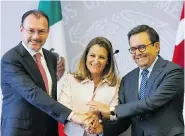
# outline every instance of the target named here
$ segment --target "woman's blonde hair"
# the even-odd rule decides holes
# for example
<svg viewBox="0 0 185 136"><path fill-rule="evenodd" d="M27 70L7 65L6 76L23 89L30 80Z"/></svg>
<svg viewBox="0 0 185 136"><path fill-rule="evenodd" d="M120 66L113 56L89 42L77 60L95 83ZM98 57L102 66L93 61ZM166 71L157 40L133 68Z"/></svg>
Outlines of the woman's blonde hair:
<svg viewBox="0 0 185 136"><path fill-rule="evenodd" d="M91 79L91 75L90 72L87 67L86 64L87 55L89 51L92 46L97 45L106 49L108 53L108 57L107 64L104 69L102 79L106 79L108 82L110 86L116 86L114 85L118 84L118 79L115 68L115 60L112 46L111 42L107 39L103 37L97 37L93 39L92 39L87 46L79 62L78 66L77 71L73 73L75 78L79 81L82 81L86 79L87 78Z"/></svg>

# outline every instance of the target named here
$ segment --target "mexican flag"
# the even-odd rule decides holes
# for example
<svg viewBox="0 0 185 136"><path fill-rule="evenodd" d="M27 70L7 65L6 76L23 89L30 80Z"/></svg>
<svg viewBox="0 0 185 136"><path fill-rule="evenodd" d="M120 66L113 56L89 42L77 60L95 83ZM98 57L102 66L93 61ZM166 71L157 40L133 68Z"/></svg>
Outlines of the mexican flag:
<svg viewBox="0 0 185 136"><path fill-rule="evenodd" d="M63 56L65 59L66 72L67 70L68 72L67 56L65 40L64 33L63 23L63 19L61 5L60 1L42 1L42 0L39 2L39 6L38 9L43 11L48 15L49 19L50 30L48 38L44 46L45 48L49 50L54 49L54 53L55 52L59 54L59 56Z"/></svg>
<svg viewBox="0 0 185 136"><path fill-rule="evenodd" d="M52 1L40 1L39 4L38 9L43 11L48 15L49 19L49 28L50 30L48 38L44 46L44 48L49 49L47 50L52 50L60 56L64 57L65 61L65 71L68 71L67 56L65 40L64 35L63 22L63 18L62 14L61 5L60 1L54 1L50 0ZM59 123L59 136L66 136L64 133L64 127L63 125ZM60 89L62 82L60 79L58 82L58 89L56 90L60 90ZM60 92L57 92L57 94L60 94Z"/></svg>

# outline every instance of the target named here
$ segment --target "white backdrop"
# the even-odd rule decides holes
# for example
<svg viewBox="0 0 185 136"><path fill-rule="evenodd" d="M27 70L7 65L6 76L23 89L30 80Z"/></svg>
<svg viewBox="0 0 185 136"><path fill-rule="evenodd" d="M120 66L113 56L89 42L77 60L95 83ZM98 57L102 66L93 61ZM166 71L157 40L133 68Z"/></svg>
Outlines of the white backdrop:
<svg viewBox="0 0 185 136"><path fill-rule="evenodd" d="M128 51L129 47L126 34L134 27L139 24L146 24L151 26L155 28L160 35L161 43L161 51L160 55L164 58L170 60L172 58L175 41L176 31L178 26L182 4L182 1L154 1L150 2L146 1L120 1L116 2L110 1L97 1L62 1L62 6L63 10L65 35L67 47L67 51L70 68L71 71L75 71L76 63L88 42L93 38L97 36L104 36L110 39L113 45L114 50L118 49L121 51L115 56L117 61L121 76L125 75L125 74L131 70L136 66L132 60L131 56ZM38 1L33 1L29 2L25 1L2 1L1 4L2 8L1 19L2 29L1 27L2 37L2 44L1 48L2 50L2 55L8 50L13 47L20 42L21 39L19 31L19 27L21 19L22 14L29 9L33 9L38 7Z"/></svg>
<svg viewBox="0 0 185 136"><path fill-rule="evenodd" d="M108 38L112 42L114 50L119 49L120 52L115 55L118 66L120 72L120 76L123 76L134 68L136 67L128 51L129 46L127 39L127 33L134 27L139 24L146 24L151 26L156 29L160 36L161 42L161 48L160 55L164 58L169 60L173 59L172 58L175 42L175 38L180 16L182 5L182 1L116 1L118 2L110 1L101 1L98 0L94 1L62 1L62 6L63 10L65 35L66 41L68 58L69 62L70 71L75 71L76 63L87 44L91 39L97 36L104 36ZM16 45L20 42L21 38L19 31L20 21L21 23L21 17L24 12L30 9L37 9L38 5L38 1L1 1L1 56L8 50Z"/></svg>

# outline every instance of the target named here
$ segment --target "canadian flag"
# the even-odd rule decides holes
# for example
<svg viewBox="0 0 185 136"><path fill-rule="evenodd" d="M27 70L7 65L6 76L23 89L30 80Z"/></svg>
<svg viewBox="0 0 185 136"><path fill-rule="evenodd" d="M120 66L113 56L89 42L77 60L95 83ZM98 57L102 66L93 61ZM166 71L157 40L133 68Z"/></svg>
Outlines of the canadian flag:
<svg viewBox="0 0 185 136"><path fill-rule="evenodd" d="M172 61L177 64L178 64L182 67L184 68L184 47L185 33L184 34L185 28L185 24L184 11L184 7L185 3L184 1L181 15L179 26L177 32L175 44L176 45L175 47Z"/></svg>
<svg viewBox="0 0 185 136"><path fill-rule="evenodd" d="M184 48L185 32L184 34L185 29L185 25L184 10L185 2L183 2L183 5L181 14L179 26L177 32L175 44L176 44L174 52L172 61L177 64L178 64L184 68ZM185 120L185 101L184 100L183 116ZM185 99L185 95L184 94L184 99Z"/></svg>

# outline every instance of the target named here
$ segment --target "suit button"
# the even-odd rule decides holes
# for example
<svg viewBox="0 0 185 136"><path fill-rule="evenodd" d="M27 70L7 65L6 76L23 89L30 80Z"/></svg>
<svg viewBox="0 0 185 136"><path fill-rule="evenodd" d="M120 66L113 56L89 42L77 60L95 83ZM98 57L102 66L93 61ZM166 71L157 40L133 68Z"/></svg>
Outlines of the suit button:
<svg viewBox="0 0 185 136"><path fill-rule="evenodd" d="M142 122L143 118L143 117L141 117L140 119Z"/></svg>
<svg viewBox="0 0 185 136"><path fill-rule="evenodd" d="M58 117L60 115L57 113L53 113L51 114L55 117Z"/></svg>

